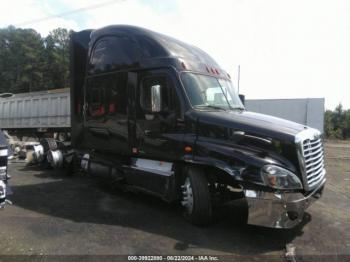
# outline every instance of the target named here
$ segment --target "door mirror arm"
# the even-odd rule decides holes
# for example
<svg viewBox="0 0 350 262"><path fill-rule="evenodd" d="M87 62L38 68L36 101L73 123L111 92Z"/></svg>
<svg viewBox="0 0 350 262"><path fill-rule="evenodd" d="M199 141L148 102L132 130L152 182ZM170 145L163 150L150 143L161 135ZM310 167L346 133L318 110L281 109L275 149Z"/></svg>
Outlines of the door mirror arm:
<svg viewBox="0 0 350 262"><path fill-rule="evenodd" d="M243 105L245 106L245 95L241 94L239 94L239 97Z"/></svg>

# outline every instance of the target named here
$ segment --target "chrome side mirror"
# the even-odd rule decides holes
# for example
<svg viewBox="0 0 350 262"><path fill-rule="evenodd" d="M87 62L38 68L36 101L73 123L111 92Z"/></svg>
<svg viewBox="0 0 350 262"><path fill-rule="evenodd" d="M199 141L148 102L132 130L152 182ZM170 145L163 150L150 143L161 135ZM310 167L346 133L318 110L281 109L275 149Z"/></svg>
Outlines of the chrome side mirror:
<svg viewBox="0 0 350 262"><path fill-rule="evenodd" d="M162 111L161 110L161 86L159 85L155 85L151 86L151 112L153 113Z"/></svg>

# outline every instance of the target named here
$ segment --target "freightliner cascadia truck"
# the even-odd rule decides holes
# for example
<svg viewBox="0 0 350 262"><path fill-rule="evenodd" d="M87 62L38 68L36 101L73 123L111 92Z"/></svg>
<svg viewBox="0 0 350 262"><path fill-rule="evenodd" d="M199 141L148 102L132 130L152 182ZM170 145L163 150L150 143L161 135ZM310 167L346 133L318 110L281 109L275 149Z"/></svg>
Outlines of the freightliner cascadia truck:
<svg viewBox="0 0 350 262"><path fill-rule="evenodd" d="M229 76L210 56L200 49L170 37L142 28L124 25L114 25L98 29L72 33L70 46L71 54L71 146L59 145L51 141L46 141L45 149L48 161L55 167L65 166L71 172L78 167L95 176L105 179L113 179L126 188L152 194L170 202L179 201L183 207L184 217L195 225L208 225L212 220L217 206L238 199L246 201L248 212L247 223L274 228L291 228L301 222L306 208L315 200L320 198L326 181L324 163L322 137L319 131L300 124L269 116L246 111L238 93Z"/></svg>

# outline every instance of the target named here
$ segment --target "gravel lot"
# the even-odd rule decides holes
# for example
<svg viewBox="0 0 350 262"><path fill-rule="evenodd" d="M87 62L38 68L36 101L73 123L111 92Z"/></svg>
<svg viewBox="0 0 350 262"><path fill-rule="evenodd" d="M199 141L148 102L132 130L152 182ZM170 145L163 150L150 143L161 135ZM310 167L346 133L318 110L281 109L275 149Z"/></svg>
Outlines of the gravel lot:
<svg viewBox="0 0 350 262"><path fill-rule="evenodd" d="M252 256L261 255L268 260L272 258L283 260L287 243L295 246L297 256L304 256L303 259L321 255L333 255L328 258L350 261L350 143L327 142L325 146L328 181L322 198L309 208L302 225L290 230L279 230L245 225L241 220L242 212L231 207L222 212L213 226L206 228L198 228L189 224L183 220L179 206L175 204L167 204L156 198L141 194L136 194L107 189L97 184L95 180L81 175L66 178L60 171L46 170L36 167L27 167L22 163L11 163L10 168L12 178L11 183L14 193L11 198L13 205L0 212L0 255L100 255L131 254L167 255L172 254L183 255L190 254L235 255ZM327 258L323 256L315 260Z"/></svg>

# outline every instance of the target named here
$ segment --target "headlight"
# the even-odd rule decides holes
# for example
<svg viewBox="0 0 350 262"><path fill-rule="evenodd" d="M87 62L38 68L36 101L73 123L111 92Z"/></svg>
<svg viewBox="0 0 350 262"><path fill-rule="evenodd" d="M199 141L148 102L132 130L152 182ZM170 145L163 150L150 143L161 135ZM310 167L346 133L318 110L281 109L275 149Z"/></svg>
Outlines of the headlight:
<svg viewBox="0 0 350 262"><path fill-rule="evenodd" d="M293 173L281 167L273 165L265 165L261 170L261 175L262 179L266 185L273 187L271 188L280 189L302 189L302 184L299 178Z"/></svg>

